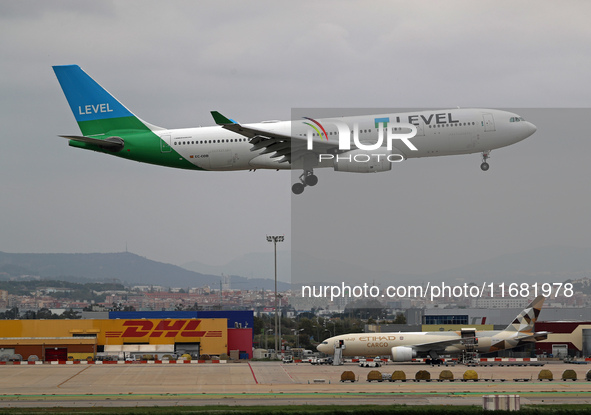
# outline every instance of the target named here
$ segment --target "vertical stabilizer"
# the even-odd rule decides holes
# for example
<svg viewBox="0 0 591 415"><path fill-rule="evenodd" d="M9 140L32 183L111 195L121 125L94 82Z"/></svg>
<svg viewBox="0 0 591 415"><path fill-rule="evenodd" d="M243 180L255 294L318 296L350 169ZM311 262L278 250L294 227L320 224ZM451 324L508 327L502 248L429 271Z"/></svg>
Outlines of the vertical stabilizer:
<svg viewBox="0 0 591 415"><path fill-rule="evenodd" d="M509 324L505 330L506 331L529 333L533 333L534 329L534 325L537 320L545 299L545 296L540 295L533 300L514 320L511 324Z"/></svg>
<svg viewBox="0 0 591 415"><path fill-rule="evenodd" d="M61 66L52 66L76 120L84 136L100 135L115 131L126 130L149 130L161 129L144 122L137 117L77 65L65 65Z"/></svg>

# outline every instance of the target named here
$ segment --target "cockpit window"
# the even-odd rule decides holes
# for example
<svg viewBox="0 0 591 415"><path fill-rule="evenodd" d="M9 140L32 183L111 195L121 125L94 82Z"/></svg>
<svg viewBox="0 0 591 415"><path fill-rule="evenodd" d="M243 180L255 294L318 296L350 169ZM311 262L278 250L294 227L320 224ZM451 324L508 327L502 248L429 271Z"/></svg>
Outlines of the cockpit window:
<svg viewBox="0 0 591 415"><path fill-rule="evenodd" d="M326 341L322 342L322 344L329 344L327 343L329 342Z"/></svg>
<svg viewBox="0 0 591 415"><path fill-rule="evenodd" d="M526 120L522 117L511 117L510 120L510 122L517 122L524 121Z"/></svg>

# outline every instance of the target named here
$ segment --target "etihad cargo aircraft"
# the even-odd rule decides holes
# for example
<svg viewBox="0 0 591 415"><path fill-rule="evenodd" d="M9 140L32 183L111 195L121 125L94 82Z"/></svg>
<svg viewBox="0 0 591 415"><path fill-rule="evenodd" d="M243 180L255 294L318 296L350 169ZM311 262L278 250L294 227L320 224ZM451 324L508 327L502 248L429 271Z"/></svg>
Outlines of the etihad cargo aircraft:
<svg viewBox="0 0 591 415"><path fill-rule="evenodd" d="M428 362L440 362L440 355L458 355L464 353L469 343L476 353L487 353L514 348L521 345L546 339L549 332L534 332L534 325L540 313L545 297L540 295L533 300L504 330L486 331L479 331L469 328L455 331L370 333L348 334L331 337L317 346L318 351L328 354L333 354L336 347L342 350L342 356L359 356L372 357L389 355L396 362L406 362L418 358L426 357Z"/></svg>
<svg viewBox="0 0 591 415"><path fill-rule="evenodd" d="M53 66L53 68L82 134L62 135L72 147L96 151L136 161L176 168L211 171L231 171L265 169L301 169L303 173L292 187L294 194L301 194L306 187L319 183L314 168L330 168L340 172L371 173L391 170L393 163L412 158L478 153L482 153L481 170L489 170L488 158L491 150L511 145L528 137L536 131L536 127L517 114L493 109L451 109L317 119L306 117L290 121L267 121L243 124L228 118L216 111L211 112L217 125L209 127L170 129L155 126L140 119L96 82L77 65Z"/></svg>

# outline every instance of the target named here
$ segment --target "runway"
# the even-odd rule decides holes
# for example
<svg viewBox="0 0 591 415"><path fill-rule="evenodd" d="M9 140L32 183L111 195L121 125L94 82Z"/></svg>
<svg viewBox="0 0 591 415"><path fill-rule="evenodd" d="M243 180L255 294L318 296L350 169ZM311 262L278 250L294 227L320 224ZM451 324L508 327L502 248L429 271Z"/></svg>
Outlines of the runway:
<svg viewBox="0 0 591 415"><path fill-rule="evenodd" d="M378 370L383 373L392 373L395 369L404 371L408 379L413 379L418 370L428 370L435 380L443 369L451 370L456 379L460 379L468 368L464 366L444 367L433 367L421 364L391 364L375 369L349 364L342 366L313 366L309 364L284 364L277 362L234 363L205 365L60 365L0 366L0 407L100 406L209 405L300 405L307 404L346 405L350 404L467 405L481 405L484 394L520 394L522 404L540 404L591 403L591 382L584 381L587 371L591 368L586 365L548 364L543 367L483 367L475 368L480 378L495 379L495 381L461 382L366 382L369 370ZM352 370L359 381L352 383L340 383L341 372ZM560 377L565 369L576 370L578 381L561 381ZM550 369L554 375L554 381L537 381L538 373L543 369ZM530 379L517 382L512 379Z"/></svg>

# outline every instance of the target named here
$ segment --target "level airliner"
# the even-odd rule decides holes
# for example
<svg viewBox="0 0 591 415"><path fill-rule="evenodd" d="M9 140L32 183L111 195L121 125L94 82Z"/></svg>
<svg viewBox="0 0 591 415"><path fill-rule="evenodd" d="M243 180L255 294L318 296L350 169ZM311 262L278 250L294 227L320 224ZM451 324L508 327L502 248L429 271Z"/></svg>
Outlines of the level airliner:
<svg viewBox="0 0 591 415"><path fill-rule="evenodd" d="M519 115L501 110L464 108L317 119L305 116L298 120L284 121L265 121L257 123L239 123L215 111L211 112L217 126L174 129L158 127L140 119L95 81L77 65L53 66L53 68L82 134L61 135L74 147L105 153L135 161L176 168L209 171L232 171L266 169L282 170L299 169L303 171L291 190L296 194L302 193L307 186L313 186L319 183L314 168L330 168L340 172L368 173L389 171L394 163L413 158L482 153L481 170L489 170L488 158L492 150L511 145L527 138L536 131L536 127Z"/></svg>
<svg viewBox="0 0 591 415"><path fill-rule="evenodd" d="M548 332L534 332L534 325L540 313L545 297L537 296L504 330L482 331L468 328L457 331L370 333L346 334L329 338L317 346L318 351L328 354L333 354L336 348L340 348L343 356L375 357L380 356L391 356L392 361L399 362L411 361L415 358L426 358L430 362L440 362L440 355L459 355L465 351L467 342L473 343L476 353L487 353L514 348L527 343L543 340L548 336Z"/></svg>

